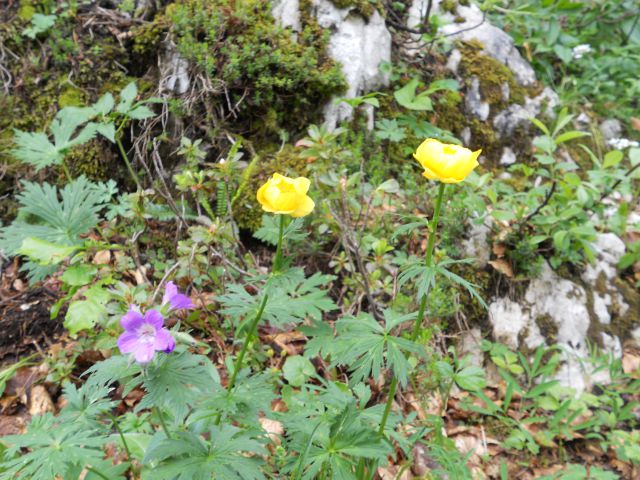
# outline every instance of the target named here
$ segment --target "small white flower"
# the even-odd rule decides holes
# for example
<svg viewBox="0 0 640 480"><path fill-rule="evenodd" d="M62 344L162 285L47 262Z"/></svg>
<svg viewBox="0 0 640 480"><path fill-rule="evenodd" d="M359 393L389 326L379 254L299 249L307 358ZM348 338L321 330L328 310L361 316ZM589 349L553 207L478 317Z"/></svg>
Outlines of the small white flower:
<svg viewBox="0 0 640 480"><path fill-rule="evenodd" d="M572 49L573 58L578 59L582 58L585 54L592 52L592 47L588 44L580 44Z"/></svg>
<svg viewBox="0 0 640 480"><path fill-rule="evenodd" d="M623 150L627 148L638 148L640 145L639 141L630 140L626 138L611 138L607 142L609 146L617 150Z"/></svg>

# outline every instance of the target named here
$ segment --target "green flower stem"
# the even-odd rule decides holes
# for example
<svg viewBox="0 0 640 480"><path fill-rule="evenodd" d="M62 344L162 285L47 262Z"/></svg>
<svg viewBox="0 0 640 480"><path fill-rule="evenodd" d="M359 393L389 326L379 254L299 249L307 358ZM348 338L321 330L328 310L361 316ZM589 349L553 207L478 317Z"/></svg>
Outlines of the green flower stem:
<svg viewBox="0 0 640 480"><path fill-rule="evenodd" d="M86 467L86 470L93 473L101 478L105 480L109 480L109 478L97 470L91 467Z"/></svg>
<svg viewBox="0 0 640 480"><path fill-rule="evenodd" d="M438 194L435 205L433 218L430 224L430 230L425 261L427 267L431 267L438 223L446 184L441 182L439 186ZM397 377L393 377L389 388L388 397L383 414L379 429L379 434L383 435L388 417L390 413L392 403L395 396L397 385ZM411 341L415 341L419 336L424 318L428 296L428 292L422 296L417 317L414 324L411 337Z"/></svg>
<svg viewBox="0 0 640 480"><path fill-rule="evenodd" d="M279 224L279 234L277 246L276 253L273 263L273 272L277 272L281 269L282 259L282 249L284 228L285 220L285 216L281 214Z"/></svg>
<svg viewBox="0 0 640 480"><path fill-rule="evenodd" d="M141 182L134 170L126 152L122 143L118 135L116 135L116 142L118 146L120 152L124 160L130 175L136 184L139 190L142 190Z"/></svg>
<svg viewBox="0 0 640 480"><path fill-rule="evenodd" d="M430 231L427 248L425 263L428 268L432 266L433 253L439 219L446 183L441 182L439 186L438 194L435 205L433 218L430 225ZM422 297L418 313L411 336L411 340L415 341L420 333L425 313L428 295L428 291Z"/></svg>
<svg viewBox="0 0 640 480"><path fill-rule="evenodd" d="M248 347L256 332L258 324L262 316L268 300L268 295L265 294L261 303L258 311L254 319L250 325L242 348L235 362L234 369L227 386L227 391L230 392L233 388L238 374L242 366L242 363Z"/></svg>
<svg viewBox="0 0 640 480"><path fill-rule="evenodd" d="M252 322L249 326L243 346L235 362L233 372L227 385L227 390L229 393L233 389L238 374L241 369L244 358L248 349L248 347L256 333L258 325L262 317L268 301L268 295L265 293L258 310ZM280 215L279 234L277 245L276 254L273 262L272 275L280 270L282 259L282 250L284 227L285 220L284 215Z"/></svg>
<svg viewBox="0 0 640 480"><path fill-rule="evenodd" d="M128 461L131 461L132 459L131 453L126 440L122 431L119 426L116 416L112 414L108 411L107 413L120 437L123 444L123 446L126 452Z"/></svg>
<svg viewBox="0 0 640 480"><path fill-rule="evenodd" d="M67 182L71 182L73 179L73 177L72 177L69 169L64 159L63 159L61 163L62 168L66 177Z"/></svg>
<svg viewBox="0 0 640 480"><path fill-rule="evenodd" d="M172 439L170 434L167 426L164 420L164 418L162 414L158 408L154 407L155 412L159 420L163 430L165 434L168 439Z"/></svg>

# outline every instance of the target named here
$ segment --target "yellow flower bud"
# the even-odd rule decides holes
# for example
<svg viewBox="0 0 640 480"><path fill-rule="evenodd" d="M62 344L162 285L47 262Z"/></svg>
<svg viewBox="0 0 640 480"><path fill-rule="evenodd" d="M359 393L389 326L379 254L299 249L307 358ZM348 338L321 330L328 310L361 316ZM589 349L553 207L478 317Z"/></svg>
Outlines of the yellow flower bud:
<svg viewBox="0 0 640 480"><path fill-rule="evenodd" d="M310 180L304 177L299 177L294 179L275 173L272 178L260 187L257 193L257 199L264 211L277 214L288 214L295 218L305 216L312 212L315 205L313 201L307 194L310 184Z"/></svg>
<svg viewBox="0 0 640 480"><path fill-rule="evenodd" d="M413 156L415 157L424 169L423 175L430 180L438 180L445 183L457 183L463 181L473 169L477 167L478 163L477 159L481 152L481 149L473 152L467 148L452 144L446 144L434 139L427 139L419 146Z"/></svg>

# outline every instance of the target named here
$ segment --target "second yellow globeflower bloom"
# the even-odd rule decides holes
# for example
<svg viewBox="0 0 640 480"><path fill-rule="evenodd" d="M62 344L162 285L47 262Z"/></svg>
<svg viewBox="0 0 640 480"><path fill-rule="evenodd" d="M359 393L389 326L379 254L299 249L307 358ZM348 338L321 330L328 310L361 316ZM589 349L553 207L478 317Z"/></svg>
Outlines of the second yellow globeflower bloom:
<svg viewBox="0 0 640 480"><path fill-rule="evenodd" d="M464 147L452 144L446 144L434 139L427 139L419 146L414 154L414 159L415 157L424 169L423 176L431 180L436 180L446 183L457 183L462 181L467 177L469 173L479 165L477 159L481 152L481 149L474 152Z"/></svg>
<svg viewBox="0 0 640 480"><path fill-rule="evenodd" d="M264 211L276 214L286 214L295 218L305 216L312 212L315 206L314 202L307 194L310 184L310 180L305 177L291 178L275 173L265 184L261 186L257 192L257 199Z"/></svg>

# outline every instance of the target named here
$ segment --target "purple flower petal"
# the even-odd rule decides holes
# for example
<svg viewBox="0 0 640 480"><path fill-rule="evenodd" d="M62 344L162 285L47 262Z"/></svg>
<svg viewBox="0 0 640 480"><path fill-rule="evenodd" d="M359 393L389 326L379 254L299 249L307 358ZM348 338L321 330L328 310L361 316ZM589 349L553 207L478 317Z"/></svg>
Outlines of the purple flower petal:
<svg viewBox="0 0 640 480"><path fill-rule="evenodd" d="M189 297L186 295L178 293L171 298L170 302L170 306L171 310L186 309L193 309L194 305Z"/></svg>
<svg viewBox="0 0 640 480"><path fill-rule="evenodd" d="M195 307L190 298L186 295L179 293L176 285L172 281L166 283L165 292L163 298L163 305L169 304L171 310L188 309L192 309Z"/></svg>
<svg viewBox="0 0 640 480"><path fill-rule="evenodd" d="M134 306L131 304L129 311L122 317L120 322L122 327L127 331L135 331L143 324L144 320L142 315L138 311L134 310Z"/></svg>
<svg viewBox="0 0 640 480"><path fill-rule="evenodd" d="M152 343L139 342L136 349L133 353L135 359L138 363L145 364L151 361L154 355L155 351Z"/></svg>
<svg viewBox="0 0 640 480"><path fill-rule="evenodd" d="M170 304L171 302L171 298L178 294L178 290L176 285L175 285L173 281L170 281L166 283L165 288L165 292L163 296L163 299L162 304L164 305L168 303Z"/></svg>
<svg viewBox="0 0 640 480"><path fill-rule="evenodd" d="M151 309L145 313L144 318L144 323L147 323L153 326L157 330L163 328L164 318L161 313L154 309Z"/></svg>
<svg viewBox="0 0 640 480"><path fill-rule="evenodd" d="M156 351L163 351L166 353L170 353L174 350L175 346L175 342L172 335L166 328L162 328L157 331L155 338L154 347Z"/></svg>
<svg viewBox="0 0 640 480"><path fill-rule="evenodd" d="M118 338L117 344L122 354L130 353L136 350L138 346L139 342L139 338L136 332L126 331Z"/></svg>

